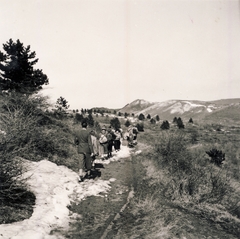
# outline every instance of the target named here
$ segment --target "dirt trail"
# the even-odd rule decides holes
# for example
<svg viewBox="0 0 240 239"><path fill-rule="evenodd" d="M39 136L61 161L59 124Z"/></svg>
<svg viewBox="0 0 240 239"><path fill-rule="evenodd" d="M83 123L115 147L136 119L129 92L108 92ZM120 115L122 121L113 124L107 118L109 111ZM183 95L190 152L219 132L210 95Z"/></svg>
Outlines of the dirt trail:
<svg viewBox="0 0 240 239"><path fill-rule="evenodd" d="M132 189L133 173L133 167L131 157L125 158L115 162L111 162L110 164L106 164L104 169L101 169L101 179L105 180L109 180L111 178L117 179L111 183L111 191L107 194L102 197L89 197L85 200L81 201L79 205L73 204L71 205L70 210L81 215L81 219L71 225L71 230L67 233L66 238L78 239L81 238L90 238L113 238L111 225L113 220L117 220L121 213L125 208L127 204L126 204L133 195ZM107 234L111 234L111 237Z"/></svg>

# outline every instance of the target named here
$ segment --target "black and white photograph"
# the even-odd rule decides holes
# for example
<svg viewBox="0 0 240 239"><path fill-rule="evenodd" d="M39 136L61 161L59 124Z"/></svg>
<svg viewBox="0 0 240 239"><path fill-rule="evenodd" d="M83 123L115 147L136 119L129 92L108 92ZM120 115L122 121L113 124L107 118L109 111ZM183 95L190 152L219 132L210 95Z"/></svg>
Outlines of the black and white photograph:
<svg viewBox="0 0 240 239"><path fill-rule="evenodd" d="M0 235L0 239L240 239L240 0L0 0Z"/></svg>

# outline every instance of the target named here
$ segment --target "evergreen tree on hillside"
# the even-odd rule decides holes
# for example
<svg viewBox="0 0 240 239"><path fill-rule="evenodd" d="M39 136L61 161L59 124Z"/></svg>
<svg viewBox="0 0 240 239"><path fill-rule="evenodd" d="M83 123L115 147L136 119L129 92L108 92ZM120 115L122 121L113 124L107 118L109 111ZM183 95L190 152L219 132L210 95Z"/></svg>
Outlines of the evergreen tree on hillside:
<svg viewBox="0 0 240 239"><path fill-rule="evenodd" d="M60 96L57 100L55 107L58 111L63 112L64 112L68 109L70 105L68 105L68 102L64 97Z"/></svg>
<svg viewBox="0 0 240 239"><path fill-rule="evenodd" d="M169 122L166 120L165 122L164 120L160 127L162 130L168 130L170 127Z"/></svg>
<svg viewBox="0 0 240 239"><path fill-rule="evenodd" d="M174 117L173 122L173 123L177 123L177 117Z"/></svg>
<svg viewBox="0 0 240 239"><path fill-rule="evenodd" d="M131 123L128 119L125 123L125 126L128 127L132 124Z"/></svg>
<svg viewBox="0 0 240 239"><path fill-rule="evenodd" d="M179 117L177 120L177 125L179 129L181 129L185 128L185 127L181 118Z"/></svg>
<svg viewBox="0 0 240 239"><path fill-rule="evenodd" d="M189 123L193 123L193 121L191 117L188 122Z"/></svg>
<svg viewBox="0 0 240 239"><path fill-rule="evenodd" d="M137 125L136 126L139 132L144 132L144 127L143 123L137 123Z"/></svg>
<svg viewBox="0 0 240 239"><path fill-rule="evenodd" d="M151 119L151 115L149 113L147 116L147 119Z"/></svg>
<svg viewBox="0 0 240 239"><path fill-rule="evenodd" d="M138 118L140 120L144 120L145 118L145 116L141 113Z"/></svg>
<svg viewBox="0 0 240 239"><path fill-rule="evenodd" d="M118 129L121 128L121 124L118 118L116 118L118 117L114 118L110 120L110 124L114 129Z"/></svg>
<svg viewBox="0 0 240 239"><path fill-rule="evenodd" d="M87 112L88 114L92 114L93 110L92 109L88 109Z"/></svg>
<svg viewBox="0 0 240 239"><path fill-rule="evenodd" d="M151 118L150 123L152 124L156 124L156 120L153 118Z"/></svg>
<svg viewBox="0 0 240 239"><path fill-rule="evenodd" d="M39 61L36 57L36 53L30 51L30 46L24 47L22 43L18 39L15 43L11 38L6 44L3 44L3 48L4 52L0 52L0 87L1 91L15 92L20 93L27 94L31 94L38 91L42 89L42 86L48 84L48 77L39 69L34 69L34 65Z"/></svg>
<svg viewBox="0 0 240 239"><path fill-rule="evenodd" d="M156 121L159 121L160 119L159 115L156 115Z"/></svg>

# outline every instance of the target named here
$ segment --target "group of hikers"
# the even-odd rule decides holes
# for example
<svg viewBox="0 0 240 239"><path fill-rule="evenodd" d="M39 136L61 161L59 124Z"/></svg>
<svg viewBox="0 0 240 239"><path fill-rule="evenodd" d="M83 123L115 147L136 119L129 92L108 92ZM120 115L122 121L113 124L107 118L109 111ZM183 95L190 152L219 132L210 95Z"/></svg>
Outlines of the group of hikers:
<svg viewBox="0 0 240 239"><path fill-rule="evenodd" d="M113 149L117 153L121 148L121 146L123 139L127 139L129 147L134 147L137 143L137 138L138 130L134 125L130 125L124 135L121 128L114 129L112 126L106 127L105 125L101 127L101 131L98 135L95 130L88 130L87 127L88 125L86 121L81 122L82 130L77 130L74 134L74 142L78 149L78 156L79 154L78 160L79 182L83 182L85 179L89 179L93 178L92 172L96 170L94 166L94 161L97 157L103 160L113 157L112 156Z"/></svg>

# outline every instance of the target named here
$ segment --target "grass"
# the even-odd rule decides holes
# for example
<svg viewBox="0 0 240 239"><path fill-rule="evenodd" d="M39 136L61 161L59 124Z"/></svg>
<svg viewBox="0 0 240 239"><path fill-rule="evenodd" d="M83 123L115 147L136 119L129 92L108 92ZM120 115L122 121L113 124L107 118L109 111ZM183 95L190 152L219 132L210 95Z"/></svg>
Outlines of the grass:
<svg viewBox="0 0 240 239"><path fill-rule="evenodd" d="M176 130L162 131L155 128L153 132L149 127L139 139L146 144L151 144L150 151L141 156L141 161L145 168L146 178L150 180L149 184L157 184L161 188L159 196L164 197L167 202L187 211L190 214L202 217L212 222L215 226L221 225L222 229L231 233L236 236L240 234L239 225L240 227L239 209L240 193L239 189L240 183L237 174L240 165L239 154L239 147L236 143L231 141L231 127L225 126L229 132L227 136L223 135L221 131L214 131L209 125L206 133L203 126L196 127L198 137L197 143L191 141L189 128L183 131ZM209 157L205 152L213 147L217 147L226 154L226 159L221 167L212 164ZM142 204L148 205L152 205L152 191L146 187L145 197ZM211 133L218 139L210 143L207 139L211 137ZM146 213L150 210L146 207ZM240 136L236 137L237 142Z"/></svg>
<svg viewBox="0 0 240 239"><path fill-rule="evenodd" d="M141 238L178 238L185 235L188 229L193 237L197 232L192 228L198 228L199 221L204 228L209 228L199 218L205 218L215 229L220 225L220 233L230 232L235 236L239 234L240 221L240 183L239 179L240 159L239 135L240 129L238 125L233 126L226 124L207 124L203 122L196 124L185 124L185 130L179 130L171 124L170 130L164 131L160 129L161 122L154 124L144 121L144 132L139 133L138 140L138 148L142 150L142 154L134 155L133 160L136 169L134 182L135 196L131 202L128 210L123 212L131 215L132 221L130 222L131 232L122 232L126 237L135 236ZM59 165L64 165L74 170L76 169L76 159L77 155L76 148L73 144L73 130L81 126L74 124L74 118L56 119L51 113L41 112L41 117L36 121L28 121L35 127L26 127L32 130L27 132L31 137L27 134L22 134L27 140L19 155L37 161L46 158ZM9 223L30 217L34 201L34 196L26 193L29 199L24 202L20 199L14 203L8 204L3 200L0 207L0 223ZM225 161L221 167L212 164L206 152L215 147L225 153ZM100 116L93 118L103 124L110 124L111 117ZM127 130L124 124L127 119L120 119L123 130ZM25 120L12 122L24 125ZM21 137L16 139L21 143ZM16 135L21 136L18 132L16 129ZM12 125L8 125L10 131Z"/></svg>

